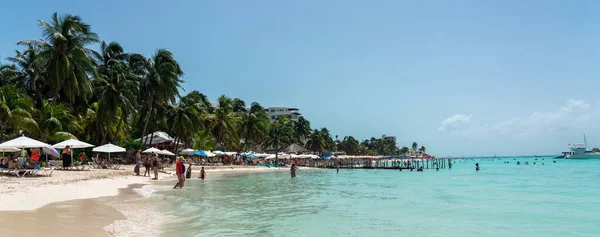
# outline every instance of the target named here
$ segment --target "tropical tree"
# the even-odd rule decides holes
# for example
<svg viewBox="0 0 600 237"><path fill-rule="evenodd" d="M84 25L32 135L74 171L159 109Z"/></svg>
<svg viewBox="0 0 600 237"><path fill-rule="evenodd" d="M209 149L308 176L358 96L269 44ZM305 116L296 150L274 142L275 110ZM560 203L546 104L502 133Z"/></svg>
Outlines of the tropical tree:
<svg viewBox="0 0 600 237"><path fill-rule="evenodd" d="M98 65L98 70L99 78L94 81L99 106L97 115L99 124L98 127L103 135L101 144L105 143L108 133L113 131L113 142L122 125L126 117L135 110L136 101L136 97L139 86L136 76L130 71L126 62L127 56L123 51L122 47L116 42L112 42L108 45L102 41L100 53L95 55L95 60ZM113 122L118 121L115 131L109 129L111 123L115 123ZM120 115L117 119L118 112L120 109Z"/></svg>
<svg viewBox="0 0 600 237"><path fill-rule="evenodd" d="M191 142L193 148L197 150L215 150L217 147L217 143L213 136L212 135L208 130L199 130L194 136L192 141Z"/></svg>
<svg viewBox="0 0 600 237"><path fill-rule="evenodd" d="M334 151L336 147L336 145L330 134L329 130L326 128L321 128L320 133L321 138L323 141L324 145L324 149L326 149L330 151Z"/></svg>
<svg viewBox="0 0 600 237"><path fill-rule="evenodd" d="M39 136L42 141L58 141L67 138L76 137L72 134L82 130L81 126L77 122L76 118L72 114L72 112L66 104L53 104L49 101L45 100L41 109L34 116L38 119L37 123L39 127Z"/></svg>
<svg viewBox="0 0 600 237"><path fill-rule="evenodd" d="M293 122L294 132L294 137L297 143L298 143L302 144L306 138L310 135L311 131L310 122L303 117L299 117L297 121Z"/></svg>
<svg viewBox="0 0 600 237"><path fill-rule="evenodd" d="M200 92L195 91L190 96L186 95L176 104L168 108L167 117L168 124L172 125L171 129L176 137L176 144L175 151L178 151L178 146L181 141L185 141L187 143L191 142L191 138L194 134L194 132L203 128L203 124L200 118L205 112L202 101L197 101L195 94Z"/></svg>
<svg viewBox="0 0 600 237"><path fill-rule="evenodd" d="M418 145L416 142L413 142L412 145L412 152L415 153L415 156L417 151Z"/></svg>
<svg viewBox="0 0 600 237"><path fill-rule="evenodd" d="M409 155L410 149L407 147L403 147L400 149L400 153L406 156L408 153Z"/></svg>
<svg viewBox="0 0 600 237"><path fill-rule="evenodd" d="M12 72L16 71L17 70L15 66L14 65L2 64L0 61L0 86L4 86L10 84L12 80Z"/></svg>
<svg viewBox="0 0 600 237"><path fill-rule="evenodd" d="M35 100L36 107L39 108L42 106L44 91L49 90L44 81L46 77L45 72L45 62L38 56L39 52L38 41L22 41L17 44L27 46L27 49L22 52L17 50L16 51L16 56L6 58L17 66L5 71L10 72L11 79L17 87L25 90L25 92Z"/></svg>
<svg viewBox="0 0 600 237"><path fill-rule="evenodd" d="M287 146L291 144L293 132L293 127L289 119L281 117L274 122L269 126L269 131L265 140L262 147L271 147L275 148L276 154L276 159L278 159L278 154L281 147Z"/></svg>
<svg viewBox="0 0 600 237"><path fill-rule="evenodd" d="M0 88L0 135L0 141L2 141L7 131L16 132L19 130L23 129L28 131L37 130L37 123L32 118L32 113L34 110L32 100L28 97L20 92L15 86L4 86Z"/></svg>
<svg viewBox="0 0 600 237"><path fill-rule="evenodd" d="M324 150L326 146L326 142L321 131L320 131L316 129L311 132L305 145L306 148L314 152L316 152L320 153Z"/></svg>
<svg viewBox="0 0 600 237"><path fill-rule="evenodd" d="M39 58L40 62L47 63L48 80L55 93L54 98L58 101L68 102L72 105L76 102L76 98L86 98L92 94L92 88L90 80L90 75L98 75L94 64L90 57L94 52L90 49L86 48L87 45L99 42L97 34L91 31L90 25L84 23L80 17L67 14L59 16L57 13L53 13L50 23L40 20L39 24L42 28L42 34L44 41L38 43L40 46Z"/></svg>
<svg viewBox="0 0 600 237"><path fill-rule="evenodd" d="M423 154L425 154L426 150L427 149L423 146L418 150Z"/></svg>
<svg viewBox="0 0 600 237"><path fill-rule="evenodd" d="M238 121L241 114L234 111L234 105L233 100L223 95L217 99L217 107L214 109L213 114L208 114L203 118L209 121L209 130L213 136L216 140L218 145L222 147L233 147L237 148L239 141L239 135L237 131L235 126Z"/></svg>
<svg viewBox="0 0 600 237"><path fill-rule="evenodd" d="M130 57L130 65L132 72L140 78L140 89L149 95L139 96L143 101L144 106L143 110L148 111L145 119L143 131L141 136L145 136L148 129L149 121L155 121L155 111L156 107L165 105L171 103L172 105L179 96L179 90L183 81L180 77L184 75L178 63L174 58L171 52L164 49L159 49L150 59L146 59L141 55L133 53ZM145 141L140 144L144 145L148 143Z"/></svg>
<svg viewBox="0 0 600 237"><path fill-rule="evenodd" d="M241 114L239 130L239 133L244 142L237 150L240 151L249 143L255 144L259 144L263 142L268 132L269 123L269 119L267 114L264 109L259 103L253 102L251 105L250 110Z"/></svg>
<svg viewBox="0 0 600 237"><path fill-rule="evenodd" d="M359 142L354 137L350 136L347 136L343 138L343 139L340 143L340 147L342 151L349 155L354 154L358 154L359 148Z"/></svg>

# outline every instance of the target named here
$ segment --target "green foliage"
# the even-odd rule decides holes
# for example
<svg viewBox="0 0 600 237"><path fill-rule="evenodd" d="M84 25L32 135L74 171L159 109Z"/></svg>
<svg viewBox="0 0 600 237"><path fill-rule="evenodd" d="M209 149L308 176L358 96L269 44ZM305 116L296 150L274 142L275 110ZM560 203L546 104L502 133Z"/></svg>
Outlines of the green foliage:
<svg viewBox="0 0 600 237"><path fill-rule="evenodd" d="M241 152L246 149L259 150L278 150L293 143L301 145L317 153L339 151L352 155L375 155L408 154L409 148L398 149L394 142L373 138L360 142L352 136L346 136L340 141L337 136L333 139L329 130L325 128L312 130L309 121L302 117L293 122L286 118L280 118L271 124L265 108L253 101L248 109L244 100L221 95L214 107L205 94L195 91L181 95L184 72L172 53L165 49L158 49L150 58L134 52L125 52L124 47L116 42L107 43L101 40L79 16L54 13L48 22L40 20L41 40L24 40L17 43L18 49L13 56L6 59L10 64L0 63L0 139L10 139L22 133L50 143L73 137L95 144L114 143L130 148L140 147L144 143L134 140L153 131L163 131L172 135L177 142L196 149L213 150L220 147ZM414 143L411 150L416 153L418 145ZM426 148L422 146L419 151L424 153Z"/></svg>

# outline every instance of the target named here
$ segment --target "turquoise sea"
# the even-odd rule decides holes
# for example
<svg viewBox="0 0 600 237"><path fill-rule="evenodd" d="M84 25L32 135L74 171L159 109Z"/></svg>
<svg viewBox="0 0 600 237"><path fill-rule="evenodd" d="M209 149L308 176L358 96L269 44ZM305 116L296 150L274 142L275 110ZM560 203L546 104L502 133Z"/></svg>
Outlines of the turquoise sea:
<svg viewBox="0 0 600 237"><path fill-rule="evenodd" d="M581 161L573 160L557 160L556 164L551 157L540 157L536 159L510 158L490 160L456 161L452 169L417 172L390 170L340 170L339 174L334 170L300 170L295 178L290 178L288 170L279 171L226 174L209 174L207 180L190 179L183 190L162 189L151 197L162 203L166 213L175 217L166 228L162 236L462 236L546 236L600 236L600 160ZM475 163L480 163L481 171L475 171ZM516 160L521 161L521 165L516 165Z"/></svg>

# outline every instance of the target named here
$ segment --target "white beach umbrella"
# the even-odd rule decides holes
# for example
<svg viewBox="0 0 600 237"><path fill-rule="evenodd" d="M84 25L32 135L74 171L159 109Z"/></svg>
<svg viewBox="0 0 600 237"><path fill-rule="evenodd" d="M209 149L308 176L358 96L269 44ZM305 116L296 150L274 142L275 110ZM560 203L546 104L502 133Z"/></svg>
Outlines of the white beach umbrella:
<svg viewBox="0 0 600 237"><path fill-rule="evenodd" d="M175 154L165 149L165 150L160 151L159 155L160 154L170 156L175 156Z"/></svg>
<svg viewBox="0 0 600 237"><path fill-rule="evenodd" d="M66 146L69 146L71 148L85 148L94 147L94 145L87 143L74 139L70 139L53 145L52 147L62 149L66 148Z"/></svg>
<svg viewBox="0 0 600 237"><path fill-rule="evenodd" d="M212 157L216 156L216 154L209 151L204 151L204 152L207 156L208 157Z"/></svg>
<svg viewBox="0 0 600 237"><path fill-rule="evenodd" d="M179 152L180 155L192 155L192 152L196 151L193 149L187 148L189 149L184 149Z"/></svg>
<svg viewBox="0 0 600 237"><path fill-rule="evenodd" d="M18 148L22 149L27 148L48 147L52 147L49 144L38 141L34 139L29 138L23 135L23 136L7 141L1 144L0 143L0 148L5 147L9 147Z"/></svg>
<svg viewBox="0 0 600 237"><path fill-rule="evenodd" d="M69 139L64 141L53 145L52 147L55 148L63 149L67 147L68 146L72 149L81 148L85 148L94 147L94 145L87 143L74 139ZM71 153L71 164L73 161L73 153Z"/></svg>
<svg viewBox="0 0 600 237"><path fill-rule="evenodd" d="M92 150L93 152L112 153L124 152L127 150L124 148L120 147L110 143L102 146L97 147Z"/></svg>
<svg viewBox="0 0 600 237"><path fill-rule="evenodd" d="M0 147L0 152L16 152L21 150L21 149L14 147Z"/></svg>
<svg viewBox="0 0 600 237"><path fill-rule="evenodd" d="M155 153L160 154L161 152L162 151L156 148L152 147L151 148L144 150L143 153Z"/></svg>
<svg viewBox="0 0 600 237"><path fill-rule="evenodd" d="M93 152L97 152L108 153L108 156L110 160L110 153L115 153L124 152L127 150L124 148L120 147L110 143L92 149Z"/></svg>

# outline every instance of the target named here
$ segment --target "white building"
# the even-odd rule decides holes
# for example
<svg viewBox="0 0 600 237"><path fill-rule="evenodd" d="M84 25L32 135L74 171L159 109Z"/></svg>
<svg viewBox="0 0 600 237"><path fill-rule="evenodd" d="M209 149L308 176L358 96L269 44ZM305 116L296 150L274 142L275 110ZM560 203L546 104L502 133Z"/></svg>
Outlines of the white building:
<svg viewBox="0 0 600 237"><path fill-rule="evenodd" d="M275 121L280 117L285 117L293 121L297 121L302 116L299 112L299 109L295 108L283 107L270 107L266 109L265 109L268 115L271 122Z"/></svg>

